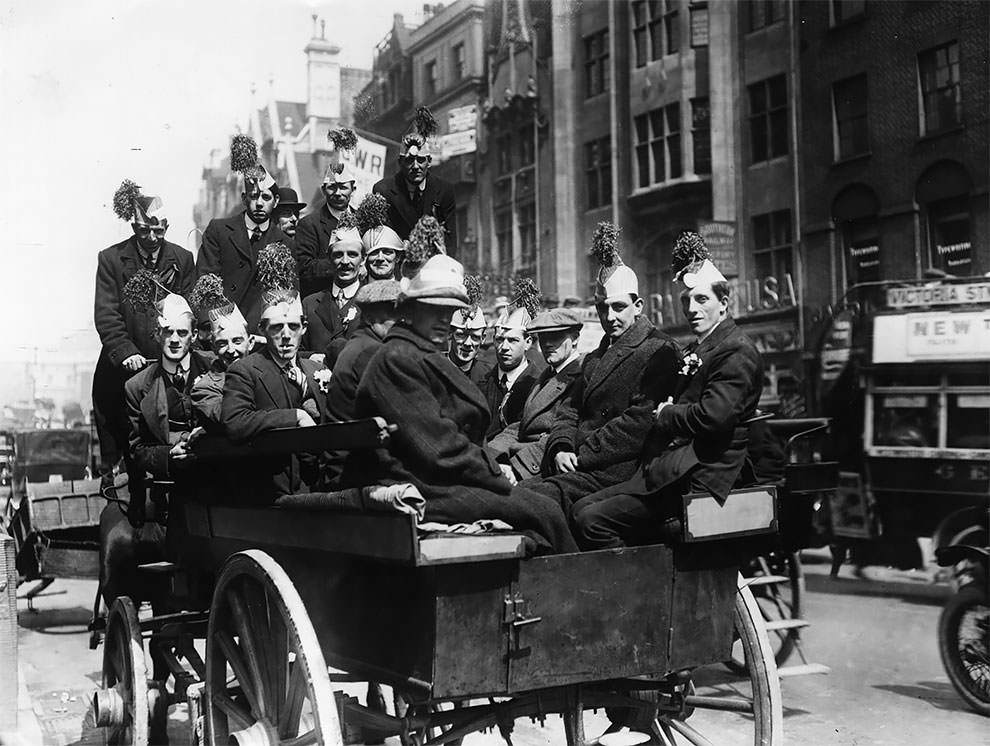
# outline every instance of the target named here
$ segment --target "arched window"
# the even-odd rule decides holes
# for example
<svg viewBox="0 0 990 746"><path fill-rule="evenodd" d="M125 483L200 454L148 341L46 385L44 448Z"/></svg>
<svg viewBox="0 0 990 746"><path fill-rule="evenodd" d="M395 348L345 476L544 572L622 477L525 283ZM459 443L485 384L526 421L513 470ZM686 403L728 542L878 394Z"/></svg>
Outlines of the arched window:
<svg viewBox="0 0 990 746"><path fill-rule="evenodd" d="M924 242L927 247L928 267L957 276L966 276L972 274L974 269L972 261L970 191L972 182L968 173L962 165L953 161L941 161L928 168L919 179L916 189L916 198L922 212Z"/></svg>
<svg viewBox="0 0 990 746"><path fill-rule="evenodd" d="M862 184L851 184L842 190L833 201L832 212L842 247L842 260L846 287L869 282L877 282L883 279L881 259L881 234L879 217L879 201L873 190Z"/></svg>

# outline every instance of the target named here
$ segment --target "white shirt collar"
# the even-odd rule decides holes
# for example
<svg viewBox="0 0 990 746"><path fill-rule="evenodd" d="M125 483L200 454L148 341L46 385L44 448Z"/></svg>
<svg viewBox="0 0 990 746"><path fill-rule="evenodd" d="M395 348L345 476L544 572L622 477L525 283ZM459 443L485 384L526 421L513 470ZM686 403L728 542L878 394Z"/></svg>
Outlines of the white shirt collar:
<svg viewBox="0 0 990 746"><path fill-rule="evenodd" d="M174 375L177 371L177 369L181 369L184 374L188 374L191 366L191 353L185 356L179 363L178 366L172 361L163 358L161 362L163 370L170 375Z"/></svg>
<svg viewBox="0 0 990 746"><path fill-rule="evenodd" d="M353 298L360 288L361 283L358 280L343 288L342 288L334 282L331 286L331 296L336 299L341 292L343 293L345 299L349 300Z"/></svg>
<svg viewBox="0 0 990 746"><path fill-rule="evenodd" d="M505 374L506 380L506 388L511 389L514 383L525 370L528 366L528 360L524 357L522 361L515 369L506 372L499 369L499 377Z"/></svg>
<svg viewBox="0 0 990 746"><path fill-rule="evenodd" d="M270 219L261 224L256 224L250 217L246 211L244 214L244 221L249 236L255 227L259 228L263 233L267 232L270 224Z"/></svg>
<svg viewBox="0 0 990 746"><path fill-rule="evenodd" d="M553 366L555 374L559 374L560 372L574 361L578 359L581 354L575 349L567 359L557 366Z"/></svg>

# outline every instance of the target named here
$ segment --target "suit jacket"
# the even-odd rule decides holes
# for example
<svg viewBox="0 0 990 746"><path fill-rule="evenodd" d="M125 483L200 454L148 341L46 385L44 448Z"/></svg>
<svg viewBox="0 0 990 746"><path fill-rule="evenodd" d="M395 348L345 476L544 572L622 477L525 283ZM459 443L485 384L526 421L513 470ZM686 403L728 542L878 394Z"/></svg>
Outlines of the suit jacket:
<svg viewBox="0 0 990 746"><path fill-rule="evenodd" d="M523 407L520 420L510 425L493 439L488 446L498 459L511 465L520 480L540 476L543 459L550 431L554 423L557 405L571 393L582 368L582 358L577 358L556 374L551 366L545 370L531 391Z"/></svg>
<svg viewBox="0 0 990 746"><path fill-rule="evenodd" d="M129 444L132 458L136 466L158 479L169 478L174 464L170 464L169 451L180 433L170 432L166 391L166 382L162 374L163 370L159 362L155 362L138 372L125 382L125 394L130 425ZM186 389L191 389L196 378L209 370L214 358L213 354L192 351Z"/></svg>
<svg viewBox="0 0 990 746"><path fill-rule="evenodd" d="M222 418L228 437L235 442L244 442L261 433L276 428L295 427L297 422L296 411L289 382L267 348L250 354L232 364L226 371L222 408ZM293 456L271 457L256 465L244 481L254 488L246 490L245 494L256 499L269 500L283 494L298 492L302 486L303 478L313 479L315 464L312 459ZM319 423L327 420L326 398L313 374L323 366L299 356L297 363L307 378L307 396L312 395L319 409L320 416L315 420ZM260 492L257 487L260 479L271 484L271 489Z"/></svg>
<svg viewBox="0 0 990 746"><path fill-rule="evenodd" d="M303 297L330 287L335 274L334 266L330 259L329 246L333 232L339 221L330 212L325 203L320 209L301 218L298 224L295 239L295 248L299 268L300 290ZM351 208L347 207L347 212L351 212Z"/></svg>
<svg viewBox="0 0 990 746"><path fill-rule="evenodd" d="M507 395L503 397L500 393L498 379L502 372L496 364L481 385L481 389L485 396L491 416L491 422L486 434L489 439L493 438L510 425L519 421L522 416L523 407L527 399L539 380L543 370L530 362L510 388Z"/></svg>
<svg viewBox="0 0 990 746"><path fill-rule="evenodd" d="M602 484L614 484L627 480L635 473L653 425L653 411L657 402L665 400L674 393L679 359L676 344L670 337L656 329L646 318L642 317L612 344L606 335L597 349L586 356L571 395L560 402L548 441L544 461L544 473L554 474L553 459L558 452L569 451L578 454L578 471L598 473Z"/></svg>
<svg viewBox="0 0 990 746"><path fill-rule="evenodd" d="M155 319L147 314L137 312L122 298L123 287L143 265L139 256L137 238L131 237L102 251L98 254L94 310L94 322L102 343L101 359L119 369L124 360L135 354L141 354L150 359L158 358L160 349L153 335L156 329ZM192 253L176 244L165 242L161 248L158 260L158 273L167 289L182 295L187 295L195 282L195 270Z"/></svg>
<svg viewBox="0 0 990 746"><path fill-rule="evenodd" d="M270 243L285 241L285 237L277 226L277 221L272 217L268 229L253 245L250 240L243 212L229 218L217 218L210 221L204 233L196 263L198 277L208 273L218 274L222 279L225 295L238 306L247 321L249 332L256 332L262 309L261 295L262 291L256 280L256 267L258 254Z"/></svg>
<svg viewBox="0 0 990 746"><path fill-rule="evenodd" d="M343 307L338 307L328 288L303 298L302 304L307 320L307 330L301 346L309 352L326 352L328 356L324 363L332 369L335 361L347 340L354 336L360 325L360 309L353 297L345 303Z"/></svg>
<svg viewBox="0 0 990 746"><path fill-rule="evenodd" d="M489 360L483 360L480 356L473 359L470 369L466 372L462 371L466 376L480 388L494 367L493 363ZM456 366L457 362L452 360Z"/></svg>
<svg viewBox="0 0 990 746"><path fill-rule="evenodd" d="M371 327L361 325L344 346L336 360L327 398L327 409L331 421L346 421L356 419L356 396L361 379L371 359L382 345L384 340L376 334Z"/></svg>
<svg viewBox="0 0 990 746"><path fill-rule="evenodd" d="M374 185L373 192L383 195L389 204L387 224L403 239L407 239L412 228L422 215L434 215L446 231L446 248L449 255L456 256L457 250L456 219L455 215L456 205L454 189L450 183L431 174L426 177L426 186L421 196L421 202L418 206L410 200L408 186L401 171L392 176L381 180Z"/></svg>
<svg viewBox="0 0 990 746"><path fill-rule="evenodd" d="M693 353L701 359L700 367L692 374L679 376L674 404L664 407L658 416L656 428L663 437L671 439L670 447L648 463L643 474L646 492L658 491L690 473L692 491L704 490L722 500L733 487L746 459L749 431L745 421L754 415L762 392L763 378L763 360L754 344L730 318L721 322L704 341L686 348L685 357Z"/></svg>

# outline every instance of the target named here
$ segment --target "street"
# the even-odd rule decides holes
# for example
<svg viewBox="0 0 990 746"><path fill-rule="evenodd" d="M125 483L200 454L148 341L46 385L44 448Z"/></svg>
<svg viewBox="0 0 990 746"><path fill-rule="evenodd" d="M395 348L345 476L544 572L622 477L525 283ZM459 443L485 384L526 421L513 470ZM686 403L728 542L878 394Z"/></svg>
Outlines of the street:
<svg viewBox="0 0 990 746"><path fill-rule="evenodd" d="M858 580L846 566L839 580L829 580L826 565L808 564L807 569L807 619L812 623L803 636L803 647L810 660L831 666L830 675L789 678L782 682L786 742L790 744L883 745L944 745L967 746L987 743L987 720L969 711L953 691L942 668L937 649L936 624L948 588L924 578L908 578L872 573ZM18 600L20 666L46 745L103 744L102 732L94 728L88 711L92 692L99 682L102 650L89 651L86 629L95 588L94 582L59 580L35 601L36 612L28 611L25 599ZM544 726L519 721L512 736L515 746L563 746L563 728L558 717L549 717ZM169 729L172 745L188 743L184 711L173 710ZM585 714L588 739L596 737L607 725L603 712ZM465 740L466 746L495 746L503 742L497 732L472 735ZM717 743L737 743L743 732L707 733ZM719 671L711 672L716 679L728 679Z"/></svg>

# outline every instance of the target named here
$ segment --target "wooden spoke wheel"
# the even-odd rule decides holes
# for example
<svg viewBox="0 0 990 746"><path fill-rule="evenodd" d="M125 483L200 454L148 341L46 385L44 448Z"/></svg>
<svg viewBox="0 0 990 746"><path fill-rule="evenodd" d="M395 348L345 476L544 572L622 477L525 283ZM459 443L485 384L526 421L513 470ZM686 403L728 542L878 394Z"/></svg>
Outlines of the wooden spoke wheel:
<svg viewBox="0 0 990 746"><path fill-rule="evenodd" d="M692 676L683 686L678 711L672 712L662 706L653 728L653 735L656 741L667 746L725 744L763 746L780 746L783 742L782 702L776 664L762 614L750 588L744 585L740 576L734 611L734 626L744 652L748 681L712 682L704 674L718 673L716 669L691 672Z"/></svg>
<svg viewBox="0 0 990 746"><path fill-rule="evenodd" d="M102 689L94 696L94 712L97 725L107 728L106 743L112 746L146 746L149 742L149 713L147 671L143 640L134 603L127 597L118 597L113 603L107 616L102 671Z"/></svg>
<svg viewBox="0 0 990 746"><path fill-rule="evenodd" d="M777 552L758 557L742 572L750 582L750 588L764 618L768 622L786 622L793 619L800 619L803 612L803 599L805 591L805 578L798 553ZM792 655L800 633L800 628L784 626L767 631L774 652L775 663L780 666ZM729 669L740 675L746 675L743 646L741 641L736 641L733 647L731 659L725 663Z"/></svg>
<svg viewBox="0 0 990 746"><path fill-rule="evenodd" d="M280 565L263 551L251 550L232 555L226 562L215 587L208 626L206 657L206 704L208 743L259 746L280 744L342 746L342 735L333 691L320 644L298 592Z"/></svg>

